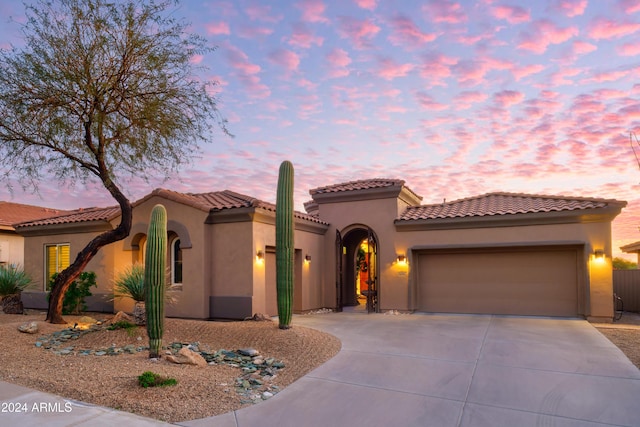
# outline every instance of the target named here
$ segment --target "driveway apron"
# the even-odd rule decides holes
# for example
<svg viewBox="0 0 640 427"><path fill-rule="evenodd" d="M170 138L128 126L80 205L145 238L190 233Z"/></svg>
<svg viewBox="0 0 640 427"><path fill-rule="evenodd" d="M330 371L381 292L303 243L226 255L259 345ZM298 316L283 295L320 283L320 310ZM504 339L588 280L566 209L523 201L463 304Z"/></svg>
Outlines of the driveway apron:
<svg viewBox="0 0 640 427"><path fill-rule="evenodd" d="M611 343L585 320L513 316L420 314L402 315L332 313L295 316L293 324L317 329L336 335L342 342L342 349L334 358L306 375L269 400L228 414L180 423L184 426L244 427L267 426L406 426L485 427L508 426L640 426L640 371Z"/></svg>

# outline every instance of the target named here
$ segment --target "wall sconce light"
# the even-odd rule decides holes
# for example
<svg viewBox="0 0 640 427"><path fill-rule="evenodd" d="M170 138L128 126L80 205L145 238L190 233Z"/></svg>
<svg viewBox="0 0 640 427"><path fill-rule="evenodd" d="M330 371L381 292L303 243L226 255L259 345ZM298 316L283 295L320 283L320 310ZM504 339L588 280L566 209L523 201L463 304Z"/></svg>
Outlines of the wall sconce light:
<svg viewBox="0 0 640 427"><path fill-rule="evenodd" d="M264 260L264 255L263 251L259 250L258 250L256 254L256 260L258 263L262 263Z"/></svg>
<svg viewBox="0 0 640 427"><path fill-rule="evenodd" d="M599 249L594 251L594 259L599 262L603 262L605 258L605 255L603 250Z"/></svg>
<svg viewBox="0 0 640 427"><path fill-rule="evenodd" d="M397 256L397 263L400 264L406 264L407 262L406 256L401 254Z"/></svg>
<svg viewBox="0 0 640 427"><path fill-rule="evenodd" d="M306 256L305 254L305 262L309 263L311 261L311 257L308 253Z"/></svg>

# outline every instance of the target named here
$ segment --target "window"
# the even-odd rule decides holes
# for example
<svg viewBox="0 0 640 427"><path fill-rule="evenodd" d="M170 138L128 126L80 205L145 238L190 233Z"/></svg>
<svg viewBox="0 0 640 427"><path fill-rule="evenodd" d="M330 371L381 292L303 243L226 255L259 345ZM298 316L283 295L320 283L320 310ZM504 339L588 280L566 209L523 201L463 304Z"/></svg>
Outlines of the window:
<svg viewBox="0 0 640 427"><path fill-rule="evenodd" d="M182 256L182 250L180 247L180 239L176 237L173 241L171 245L171 273L172 285L181 284L183 279L182 268L183 263Z"/></svg>
<svg viewBox="0 0 640 427"><path fill-rule="evenodd" d="M50 290L49 282L53 274L61 272L70 265L70 244L55 244L53 245L45 245L45 290Z"/></svg>

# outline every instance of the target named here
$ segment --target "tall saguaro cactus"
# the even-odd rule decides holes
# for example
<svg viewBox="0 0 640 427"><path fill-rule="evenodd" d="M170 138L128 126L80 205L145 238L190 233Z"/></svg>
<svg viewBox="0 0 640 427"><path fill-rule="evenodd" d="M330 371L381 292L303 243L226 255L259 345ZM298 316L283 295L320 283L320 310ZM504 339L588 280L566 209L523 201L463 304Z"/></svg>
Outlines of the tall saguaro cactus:
<svg viewBox="0 0 640 427"><path fill-rule="evenodd" d="M149 339L149 358L159 357L162 346L162 340L164 328L165 279L167 248L167 216L165 207L159 204L152 209L147 236L147 246L145 260L145 273L144 277L145 295L145 300L147 320L146 326Z"/></svg>
<svg viewBox="0 0 640 427"><path fill-rule="evenodd" d="M293 187L294 183L294 172L292 162L285 161L280 165L277 191L276 206L276 278L277 304L280 329L289 329L291 324L294 286L294 256L295 252L294 243Z"/></svg>

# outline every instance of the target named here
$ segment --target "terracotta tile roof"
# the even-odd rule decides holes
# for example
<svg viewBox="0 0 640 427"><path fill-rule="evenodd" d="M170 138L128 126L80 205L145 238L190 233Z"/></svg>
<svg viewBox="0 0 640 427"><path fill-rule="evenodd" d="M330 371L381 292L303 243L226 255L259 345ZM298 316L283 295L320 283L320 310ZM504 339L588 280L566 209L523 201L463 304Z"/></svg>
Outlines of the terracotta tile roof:
<svg viewBox="0 0 640 427"><path fill-rule="evenodd" d="M336 184L328 186L315 188L308 191L312 195L317 194L337 192L358 190L388 187L396 186L400 187L405 184L405 180L395 179L372 178L374 179L359 180Z"/></svg>
<svg viewBox="0 0 640 427"><path fill-rule="evenodd" d="M586 210L606 207L611 204L627 204L620 201L604 199L538 195L496 192L478 196L437 204L408 207L398 219L402 221L453 218L506 215L562 211Z"/></svg>
<svg viewBox="0 0 640 427"><path fill-rule="evenodd" d="M36 206L22 204L3 201L0 201L0 225L5 226L10 226L17 223L59 215L67 211Z"/></svg>
<svg viewBox="0 0 640 427"><path fill-rule="evenodd" d="M101 208L82 208L71 211L63 211L64 213L52 217L19 223L14 225L17 228L29 227L45 225L64 224L85 222L98 221L109 221L116 217L120 214L120 210L119 206L111 206L113 207Z"/></svg>
<svg viewBox="0 0 640 427"><path fill-rule="evenodd" d="M156 190L132 204L134 207L155 196L161 197L196 208L205 212L228 209L248 207L260 208L275 212L275 204L264 202L255 198L228 190L204 193L181 193L161 188ZM23 222L15 227L25 227L45 225L62 224L95 221L109 221L121 214L118 206L104 208L87 208L70 211L60 211L63 213L49 218ZM295 217L319 223L324 223L314 216L299 212L294 212Z"/></svg>

